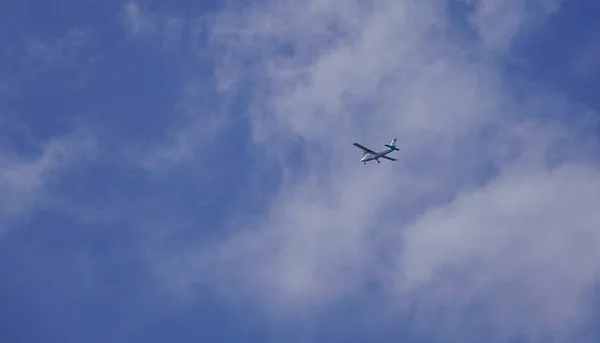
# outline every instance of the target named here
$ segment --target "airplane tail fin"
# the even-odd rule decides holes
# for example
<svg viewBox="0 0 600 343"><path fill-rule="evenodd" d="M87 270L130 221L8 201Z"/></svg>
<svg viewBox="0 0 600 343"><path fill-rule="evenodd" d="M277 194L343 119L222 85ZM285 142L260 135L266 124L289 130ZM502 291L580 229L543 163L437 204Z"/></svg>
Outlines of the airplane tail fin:
<svg viewBox="0 0 600 343"><path fill-rule="evenodd" d="M390 149L388 149L390 152L396 150L400 150L396 148L396 143L397 139L395 137L389 145L388 144L384 145Z"/></svg>

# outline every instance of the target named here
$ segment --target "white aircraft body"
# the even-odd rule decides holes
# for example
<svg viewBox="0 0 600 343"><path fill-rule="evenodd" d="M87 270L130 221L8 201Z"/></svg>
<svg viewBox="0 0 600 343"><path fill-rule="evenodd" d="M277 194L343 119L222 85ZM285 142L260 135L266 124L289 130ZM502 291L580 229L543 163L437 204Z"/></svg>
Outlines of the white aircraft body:
<svg viewBox="0 0 600 343"><path fill-rule="evenodd" d="M396 159L386 156L388 154L396 150L400 150L395 147L396 143L396 139L393 139L391 143L384 145L389 148L376 152L361 145L357 143L353 143L353 145L363 150L363 156L360 161L361 161L365 164L369 161L376 160L380 164L379 158L388 159L386 160L396 161Z"/></svg>

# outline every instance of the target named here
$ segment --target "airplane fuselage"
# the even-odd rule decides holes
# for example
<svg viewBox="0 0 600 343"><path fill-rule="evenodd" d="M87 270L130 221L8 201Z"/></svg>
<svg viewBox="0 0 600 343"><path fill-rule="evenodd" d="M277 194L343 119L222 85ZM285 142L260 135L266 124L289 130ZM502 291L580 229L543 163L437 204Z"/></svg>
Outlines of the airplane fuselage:
<svg viewBox="0 0 600 343"><path fill-rule="evenodd" d="M366 151L361 160L362 162L366 162L374 160L377 160L383 156L384 156L390 153L391 151L387 150L382 150L376 153L377 154L372 154L367 152Z"/></svg>

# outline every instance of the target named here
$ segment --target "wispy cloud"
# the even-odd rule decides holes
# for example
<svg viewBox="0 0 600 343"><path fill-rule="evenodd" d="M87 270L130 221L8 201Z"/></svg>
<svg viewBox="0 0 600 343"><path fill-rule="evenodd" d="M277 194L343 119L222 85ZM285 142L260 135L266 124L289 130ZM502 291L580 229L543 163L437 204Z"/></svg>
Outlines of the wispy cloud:
<svg viewBox="0 0 600 343"><path fill-rule="evenodd" d="M80 27L74 27L54 36L39 38L43 35L29 33L21 40L8 42L7 47L2 54L3 64L0 72L2 79L0 86L0 94L4 99L22 96L23 92L27 92L28 85L40 83L39 76L57 75L49 72L60 72L60 81L54 81L55 87L66 87L71 90L81 88L86 85L90 73L100 57L99 53L90 49L93 40L93 36L90 31Z"/></svg>
<svg viewBox="0 0 600 343"><path fill-rule="evenodd" d="M155 13L147 10L135 1L129 1L123 6L122 13L122 19L129 33L134 37L149 37L155 39L159 39L163 44L168 45L176 43L181 39L184 32L186 21L182 18L160 13Z"/></svg>
<svg viewBox="0 0 600 343"><path fill-rule="evenodd" d="M226 124L226 118L216 116L205 116L207 117L191 118L189 122L186 122L184 127L175 130L172 136L168 138L168 143L158 145L139 151L132 152L129 156L133 158L132 160L141 167L149 171L158 171L172 168L182 163L195 161L195 157L202 157L197 154L204 150L211 149L214 140L224 128Z"/></svg>
<svg viewBox="0 0 600 343"><path fill-rule="evenodd" d="M549 16L560 8L561 0L532 0L524 1L478 0L465 0L464 2L472 6L473 10L469 18L470 23L475 27L484 46L497 51L502 51L510 48L510 44L517 38L539 27Z"/></svg>
<svg viewBox="0 0 600 343"><path fill-rule="evenodd" d="M40 145L38 154L24 155L5 149L0 152L0 165L2 166L0 174L0 190L2 194L0 198L0 215L2 219L0 226L0 234L9 229L12 221L17 220L32 212L38 205L60 173L71 166L82 158L89 158L93 156L95 149L95 142L83 133L78 131L66 136L54 138Z"/></svg>
<svg viewBox="0 0 600 343"><path fill-rule="evenodd" d="M214 143L228 127L231 123L231 116L228 112L232 103L229 99L216 101L211 98L216 93L207 87L213 85L210 79L200 81L192 79L186 81L186 86L182 87L177 104L173 106L172 112L160 115L172 117L172 125L166 131L166 135L155 140L150 144L133 144L126 152L125 156L129 163L151 172L159 172L173 169L189 163L207 163L206 157L213 155L207 152L214 152Z"/></svg>
<svg viewBox="0 0 600 343"><path fill-rule="evenodd" d="M600 25L596 31L591 34L584 40L584 44L577 58L573 62L572 71L577 77L581 77L587 79L592 79L591 75L598 75L600 72L600 48L597 43L600 37Z"/></svg>
<svg viewBox="0 0 600 343"><path fill-rule="evenodd" d="M159 172L179 167L185 163L199 162L197 153L208 149L215 139L219 137L232 121L230 112L233 97L221 94L214 82L221 82L205 71L204 59L182 57L183 63L172 70L177 73L187 70L181 77L179 96L170 113L154 114L172 118L172 126L166 129L164 137L155 140L150 144L135 144L126 151L126 157L129 162L151 172ZM195 33L191 40L181 45L180 56L186 56L191 51L196 54L194 39L202 40L206 34L201 28L203 20L186 20L182 14L171 14L150 9L148 2L129 1L123 7L121 15L127 30L131 37L143 41L147 39L161 41L167 50L180 41L188 30Z"/></svg>
<svg viewBox="0 0 600 343"><path fill-rule="evenodd" d="M599 219L592 205L598 201L600 176L593 162L589 137L578 136L580 108L573 102L560 100L538 86L506 79L497 63L485 58L479 45L455 46L446 30L451 28L444 1L380 1L368 6L358 1L269 2L222 11L212 23L212 40L218 77L224 77L232 92L247 92L244 81L252 80L251 119L256 143L268 151L285 158L292 148L307 149L307 179L283 184L264 221L236 227L238 231L215 246L201 245L167 251L158 273L178 291L206 282L229 296L258 296L261 305L284 312L305 311L362 293L367 283L380 285L392 309L420 308L429 320L428 331L446 335L446 342L470 338L463 330L473 322L461 315L477 304L490 329L470 337L490 342L531 334L532 340L557 331L570 334L587 314L581 301L600 270L592 247L600 242L594 223ZM557 3L536 2L532 8L515 3L478 2L473 21L488 51L502 51L523 33L522 28L550 15ZM375 148L395 137L399 138L398 162L364 166L358 163L360 152L350 145L355 140ZM296 146L294 138L301 138L307 146ZM443 328L449 323L456 324L450 333ZM452 308L452 313L439 312L440 307ZM555 150L567 141L569 149ZM500 20L509 8L509 20ZM562 121L569 114L571 124Z"/></svg>
<svg viewBox="0 0 600 343"><path fill-rule="evenodd" d="M76 62L82 49L88 42L89 36L84 30L75 28L66 32L64 35L57 38L53 41L44 41L37 39L30 40L27 45L27 51L31 59L35 62L40 62L45 65L58 66L69 66Z"/></svg>

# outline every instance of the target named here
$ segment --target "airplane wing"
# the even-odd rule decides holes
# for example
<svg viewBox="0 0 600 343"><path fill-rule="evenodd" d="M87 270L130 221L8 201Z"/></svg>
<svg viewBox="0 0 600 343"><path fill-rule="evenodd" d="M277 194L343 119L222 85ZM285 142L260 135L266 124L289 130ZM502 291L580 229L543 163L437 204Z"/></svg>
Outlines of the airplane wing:
<svg viewBox="0 0 600 343"><path fill-rule="evenodd" d="M382 158L393 161L397 161L398 160L393 158L383 155L385 156L381 156L381 158Z"/></svg>
<svg viewBox="0 0 600 343"><path fill-rule="evenodd" d="M353 143L354 146L359 147L359 148L372 154L376 154L376 152L372 151L372 150L365 147L357 143Z"/></svg>

